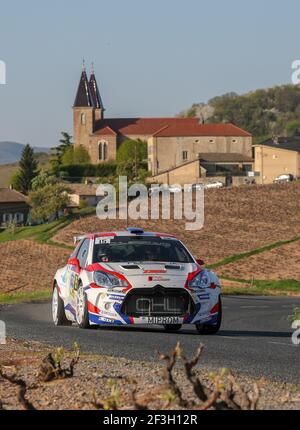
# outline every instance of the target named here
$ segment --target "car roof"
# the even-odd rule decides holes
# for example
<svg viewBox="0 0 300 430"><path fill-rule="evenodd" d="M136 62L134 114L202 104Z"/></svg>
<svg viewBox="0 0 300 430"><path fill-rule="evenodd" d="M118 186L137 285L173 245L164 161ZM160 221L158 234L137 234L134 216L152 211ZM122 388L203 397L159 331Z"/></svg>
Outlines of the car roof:
<svg viewBox="0 0 300 430"><path fill-rule="evenodd" d="M142 230L144 229L136 228L129 228L129 229L122 231L102 232L92 233L84 235L74 237L74 242L75 244L82 240L87 239L93 240L100 237L102 238L109 237L156 237L167 238L178 239L174 235L166 233L156 232L149 232Z"/></svg>

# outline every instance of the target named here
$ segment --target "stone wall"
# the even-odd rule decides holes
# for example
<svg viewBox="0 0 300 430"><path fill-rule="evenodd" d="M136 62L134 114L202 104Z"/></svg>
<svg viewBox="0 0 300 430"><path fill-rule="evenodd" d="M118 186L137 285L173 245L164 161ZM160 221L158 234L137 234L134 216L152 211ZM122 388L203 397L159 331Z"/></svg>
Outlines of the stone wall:
<svg viewBox="0 0 300 430"><path fill-rule="evenodd" d="M200 136L198 137L164 137L154 138L148 141L150 157L149 158L149 165L154 175L167 170L172 169L182 164L186 161L192 160L197 158L200 153L238 153L252 158L252 137L214 137L216 136L206 137ZM186 151L188 156L188 160L183 160L182 156L184 151Z"/></svg>

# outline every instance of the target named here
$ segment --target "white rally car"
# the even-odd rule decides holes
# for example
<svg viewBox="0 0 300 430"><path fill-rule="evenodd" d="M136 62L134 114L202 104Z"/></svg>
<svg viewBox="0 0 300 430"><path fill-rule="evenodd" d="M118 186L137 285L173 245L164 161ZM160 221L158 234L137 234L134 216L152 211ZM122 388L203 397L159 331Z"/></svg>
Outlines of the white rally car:
<svg viewBox="0 0 300 430"><path fill-rule="evenodd" d="M94 234L75 239L77 246L66 266L56 272L53 287L52 312L54 322L57 326L77 323L81 328L86 329L92 326L111 325L163 325L167 331L177 331L185 324L194 324L200 334L216 334L220 329L222 317L221 289L220 282L216 275L203 267L204 263L196 260L182 243L173 236L166 234L145 232L137 227L126 231Z"/></svg>

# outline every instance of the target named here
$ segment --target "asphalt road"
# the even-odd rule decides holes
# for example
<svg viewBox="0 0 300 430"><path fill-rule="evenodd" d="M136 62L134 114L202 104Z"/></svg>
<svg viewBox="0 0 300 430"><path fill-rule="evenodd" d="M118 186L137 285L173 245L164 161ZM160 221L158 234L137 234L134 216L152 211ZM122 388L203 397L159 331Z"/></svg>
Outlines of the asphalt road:
<svg viewBox="0 0 300 430"><path fill-rule="evenodd" d="M181 332L174 334L167 333L159 327L147 327L103 328L85 331L75 327L62 327L56 328L51 321L50 303L7 306L0 307L0 319L5 321L7 328L7 335L18 339L39 341L58 346L72 347L75 341L80 343L82 351L149 361L157 360L157 350L164 353L170 351L180 340L186 355L193 354L200 343L205 343L206 350L200 364L213 369L218 369L224 367L256 377L263 376L274 381L282 381L300 384L300 346L293 345L291 337L293 331L288 318L294 307L300 306L300 299L293 298L245 297L224 297L224 320L222 329L217 336L200 336L192 326L185 326Z"/></svg>

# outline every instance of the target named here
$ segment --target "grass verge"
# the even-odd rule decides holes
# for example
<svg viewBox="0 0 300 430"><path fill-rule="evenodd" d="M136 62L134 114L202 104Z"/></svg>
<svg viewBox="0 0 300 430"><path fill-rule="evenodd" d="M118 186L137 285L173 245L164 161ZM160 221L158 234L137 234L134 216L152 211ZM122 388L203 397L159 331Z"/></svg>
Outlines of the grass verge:
<svg viewBox="0 0 300 430"><path fill-rule="evenodd" d="M296 295L300 294L300 282L296 280L255 280L253 281L238 279L222 277L221 279L225 280L228 283L232 282L233 286L227 285L223 287L223 294L228 295L292 295Z"/></svg>
<svg viewBox="0 0 300 430"><path fill-rule="evenodd" d="M32 292L8 293L4 294L0 294L0 304L9 305L13 304L26 303L37 301L47 300L51 298L52 293L50 289L46 289L48 290L44 290Z"/></svg>

